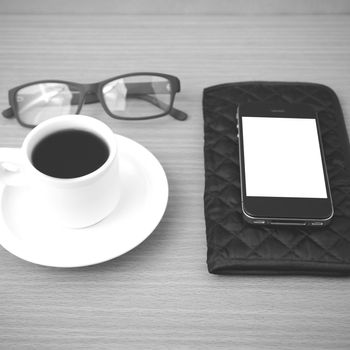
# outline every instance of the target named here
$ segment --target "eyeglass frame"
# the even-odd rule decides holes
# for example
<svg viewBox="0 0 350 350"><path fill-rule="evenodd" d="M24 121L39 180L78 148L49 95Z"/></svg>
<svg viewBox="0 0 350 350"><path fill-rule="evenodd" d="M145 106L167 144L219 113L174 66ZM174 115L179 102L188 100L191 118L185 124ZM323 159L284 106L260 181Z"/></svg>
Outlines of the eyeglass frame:
<svg viewBox="0 0 350 350"><path fill-rule="evenodd" d="M167 74L150 72L135 72L121 75L106 79L96 83L84 84L68 81L53 79L40 80L20 85L9 90L8 92L8 96L10 108L9 108L1 112L3 116L8 119L15 118L21 126L32 128L38 125L24 123L19 116L18 110L18 106L16 98L18 91L26 87L33 85L47 83L54 83L65 84L74 87L79 93L79 100L77 104L77 109L75 114L79 114L84 105L87 104L100 102L105 112L112 118L120 120L144 120L160 118L169 114L174 118L180 121L186 120L188 116L186 113L173 107L176 93L181 91L180 80L175 76ZM131 118L115 115L110 111L105 102L103 94L103 87L110 82L116 80L135 76L153 76L165 78L170 82L170 100L169 107L162 113L153 116L137 117ZM163 103L162 101L158 101L159 105ZM158 104L157 106L162 109Z"/></svg>

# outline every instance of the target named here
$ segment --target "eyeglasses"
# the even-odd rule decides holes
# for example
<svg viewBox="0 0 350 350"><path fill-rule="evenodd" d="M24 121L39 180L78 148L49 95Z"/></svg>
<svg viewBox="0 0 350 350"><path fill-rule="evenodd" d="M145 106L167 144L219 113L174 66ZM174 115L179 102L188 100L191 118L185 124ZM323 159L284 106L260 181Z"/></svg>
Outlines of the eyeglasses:
<svg viewBox="0 0 350 350"><path fill-rule="evenodd" d="M177 77L165 74L155 73L134 73L114 77L94 84L82 84L58 80L43 80L25 84L9 90L9 103L11 107L1 112L5 118L16 118L20 124L26 127L33 127L45 120L64 114L79 114L84 104L100 102L108 115L116 119L131 120L140 120L158 118L168 114L178 120L182 121L187 119L187 114L173 107L175 94L180 91L180 82Z"/></svg>

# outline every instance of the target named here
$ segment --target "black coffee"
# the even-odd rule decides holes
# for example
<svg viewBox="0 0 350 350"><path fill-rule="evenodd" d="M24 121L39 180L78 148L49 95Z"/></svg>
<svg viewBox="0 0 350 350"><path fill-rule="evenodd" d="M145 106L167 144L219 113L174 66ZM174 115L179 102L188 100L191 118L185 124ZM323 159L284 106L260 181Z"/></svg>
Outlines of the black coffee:
<svg viewBox="0 0 350 350"><path fill-rule="evenodd" d="M108 147L104 141L94 134L86 131L71 129L67 129L49 135L42 139L34 148L32 154L32 163L37 170L47 175L58 178L74 178L86 175L94 171L103 165L109 157L109 151Z"/></svg>

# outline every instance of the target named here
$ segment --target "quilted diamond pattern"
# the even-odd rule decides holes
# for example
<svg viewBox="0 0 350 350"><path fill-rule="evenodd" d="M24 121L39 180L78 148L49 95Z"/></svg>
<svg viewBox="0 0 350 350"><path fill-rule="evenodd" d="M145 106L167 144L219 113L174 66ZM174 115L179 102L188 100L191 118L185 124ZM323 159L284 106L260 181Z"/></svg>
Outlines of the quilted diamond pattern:
<svg viewBox="0 0 350 350"><path fill-rule="evenodd" d="M203 95L203 103L205 142L204 148L205 164L205 191L204 196L207 242L208 247L207 262L209 272L220 274L253 273L294 274L326 274L333 275L350 273L350 160L349 143L342 112L339 102L333 90L323 85L306 83L252 82L244 82L213 86L205 89ZM334 217L329 225L323 228L289 227L259 227L247 224L242 217L241 208L239 170L239 155L235 114L237 106L242 102L267 102L308 103L317 111L319 116L327 166L335 211Z"/></svg>

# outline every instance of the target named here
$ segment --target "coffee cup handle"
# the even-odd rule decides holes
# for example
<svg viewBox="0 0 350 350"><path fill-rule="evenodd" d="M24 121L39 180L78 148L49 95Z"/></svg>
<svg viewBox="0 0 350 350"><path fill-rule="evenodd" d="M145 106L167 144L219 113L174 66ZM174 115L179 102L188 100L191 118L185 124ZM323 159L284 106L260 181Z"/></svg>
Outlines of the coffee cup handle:
<svg viewBox="0 0 350 350"><path fill-rule="evenodd" d="M24 186L27 182L25 175L24 176L23 156L20 148L0 148L0 183L4 185L11 186Z"/></svg>

